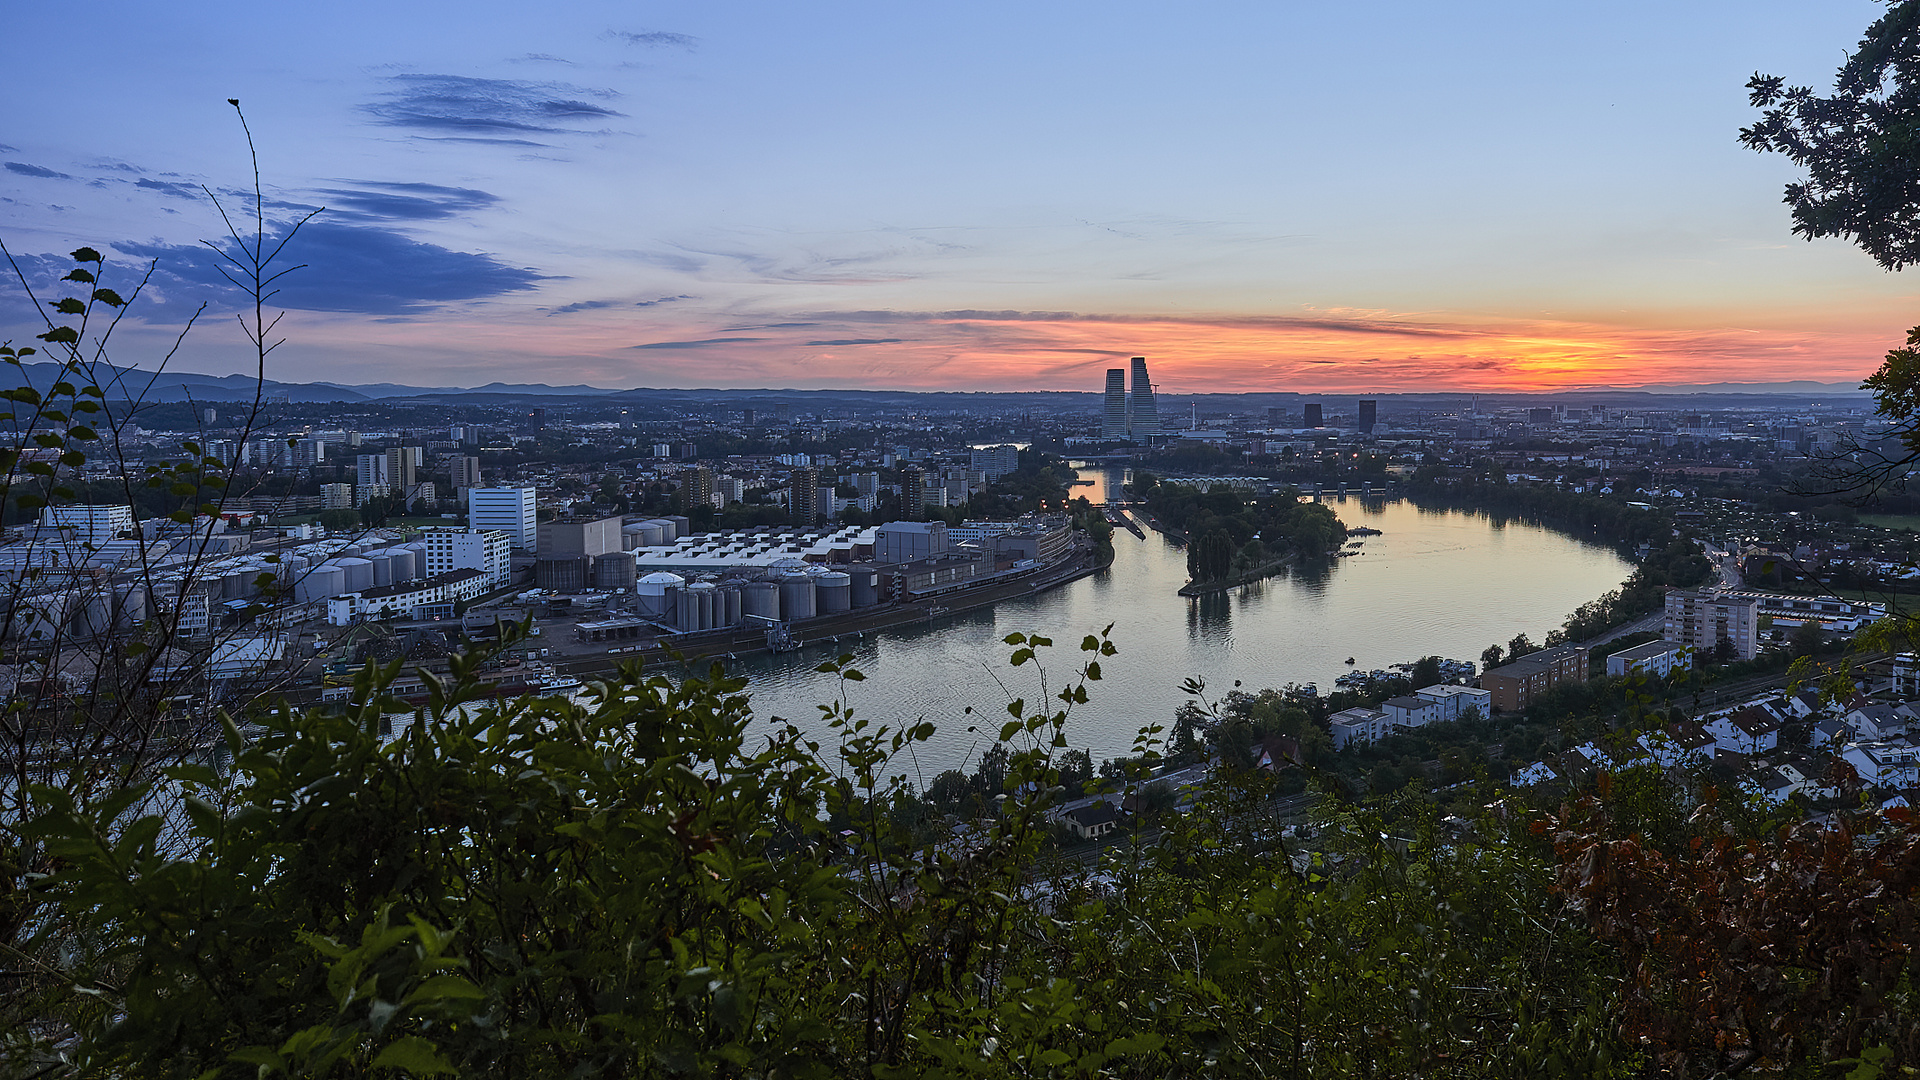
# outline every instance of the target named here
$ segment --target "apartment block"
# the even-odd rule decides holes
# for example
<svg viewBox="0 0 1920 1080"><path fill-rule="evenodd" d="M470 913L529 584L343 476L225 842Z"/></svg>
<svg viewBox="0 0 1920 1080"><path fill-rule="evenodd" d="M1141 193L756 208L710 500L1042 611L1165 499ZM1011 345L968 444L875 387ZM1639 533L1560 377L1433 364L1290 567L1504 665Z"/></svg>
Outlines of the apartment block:
<svg viewBox="0 0 1920 1080"><path fill-rule="evenodd" d="M1561 645L1528 654L1516 661L1483 673L1480 681L1482 689L1489 691L1489 702L1495 711L1520 711L1553 688L1566 683L1583 682L1588 678L1587 650L1577 645Z"/></svg>
<svg viewBox="0 0 1920 1080"><path fill-rule="evenodd" d="M1753 659L1758 649L1758 618L1761 602L1757 596L1670 588L1666 594L1663 639L1710 655L1724 643L1728 644L1738 659Z"/></svg>
<svg viewBox="0 0 1920 1080"><path fill-rule="evenodd" d="M486 573L490 584L495 587L506 585L510 581L512 544L511 539L504 531L430 530L422 536L425 547L425 574L431 577L457 570L478 569Z"/></svg>
<svg viewBox="0 0 1920 1080"><path fill-rule="evenodd" d="M468 527L476 531L498 530L506 533L517 550L533 550L538 542L538 533L535 489L531 487L479 487L467 489Z"/></svg>

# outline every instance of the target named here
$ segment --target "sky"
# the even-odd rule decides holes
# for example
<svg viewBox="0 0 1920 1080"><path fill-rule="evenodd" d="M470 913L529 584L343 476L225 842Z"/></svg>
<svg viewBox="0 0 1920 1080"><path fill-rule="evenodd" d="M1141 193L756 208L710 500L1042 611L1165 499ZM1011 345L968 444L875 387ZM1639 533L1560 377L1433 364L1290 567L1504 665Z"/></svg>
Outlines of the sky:
<svg viewBox="0 0 1920 1080"><path fill-rule="evenodd" d="M258 151L265 233L282 248L279 334L266 374L281 381L475 386L496 381L607 386L1099 391L1106 369L1145 354L1162 392L1536 390L1708 382L1858 381L1920 320L1914 278L1884 271L1845 241L1795 238L1780 194L1794 167L1738 145L1754 71L1823 88L1883 4L1860 0L1375 3L748 3L332 3L160 5L109 0L86 11L30 4L9 12L9 87L0 112L0 238L42 298L75 245L108 252L107 284L148 283L110 344L116 362L152 368L204 303L173 364L212 375L255 370L235 317L247 298L219 275L225 211L246 237L254 227L248 142L228 98L240 99ZM16 280L0 281L0 336L27 343L37 317Z"/></svg>

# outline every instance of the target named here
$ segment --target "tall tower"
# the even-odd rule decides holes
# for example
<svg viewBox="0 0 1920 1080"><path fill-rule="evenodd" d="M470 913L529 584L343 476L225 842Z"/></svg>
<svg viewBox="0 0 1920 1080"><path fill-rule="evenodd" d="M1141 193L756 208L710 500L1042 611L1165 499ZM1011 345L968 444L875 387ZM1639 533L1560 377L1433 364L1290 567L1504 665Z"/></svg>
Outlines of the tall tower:
<svg viewBox="0 0 1920 1080"><path fill-rule="evenodd" d="M1377 421L1377 400L1361 399L1358 403L1358 431L1363 434L1372 434Z"/></svg>
<svg viewBox="0 0 1920 1080"><path fill-rule="evenodd" d="M1144 356L1131 359L1132 369L1132 391L1129 421L1131 438L1139 442L1162 433Z"/></svg>
<svg viewBox="0 0 1920 1080"><path fill-rule="evenodd" d="M1322 406L1318 403L1310 403L1303 406L1303 426L1309 428L1319 428L1323 426L1323 415Z"/></svg>
<svg viewBox="0 0 1920 1080"><path fill-rule="evenodd" d="M818 490L819 484L819 472L811 467L797 467L790 474L790 516L793 523L804 527L814 525L821 512Z"/></svg>
<svg viewBox="0 0 1920 1080"><path fill-rule="evenodd" d="M1103 439L1125 439L1129 437L1128 406L1125 387L1126 369L1108 369L1101 434Z"/></svg>

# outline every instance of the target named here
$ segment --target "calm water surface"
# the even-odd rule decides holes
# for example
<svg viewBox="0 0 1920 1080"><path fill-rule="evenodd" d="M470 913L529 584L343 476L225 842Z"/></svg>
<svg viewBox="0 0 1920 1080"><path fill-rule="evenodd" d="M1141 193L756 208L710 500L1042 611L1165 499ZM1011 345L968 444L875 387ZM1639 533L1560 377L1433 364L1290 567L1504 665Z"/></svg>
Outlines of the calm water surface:
<svg viewBox="0 0 1920 1080"><path fill-rule="evenodd" d="M867 680L843 688L855 714L891 724L933 719L940 730L905 768L929 778L942 769L963 765L988 743L968 725L996 731L1010 696L1040 699L1032 667L1009 669L1003 636L1015 631L1050 635L1049 690L1078 665L1080 638L1110 624L1118 655L1104 662L1104 676L1070 722L1070 739L1100 759L1128 752L1140 725L1167 721L1185 696L1179 687L1189 676L1204 679L1210 696L1230 690L1238 679L1249 689L1312 681L1326 694L1350 656L1365 670L1433 654L1476 661L1485 646L1523 631L1538 642L1576 607L1619 585L1632 567L1608 548L1586 544L1533 525L1496 523L1479 515L1352 499L1332 503L1344 523L1380 529L1384 535L1364 538L1361 555L1310 565L1227 594L1192 600L1175 595L1186 579L1184 550L1153 531L1143 540L1117 529L1115 562L1107 570L1037 596L1002 603L993 609L734 665L748 680L757 713L817 727L818 705L842 691L836 679L811 670L822 660L850 652ZM1082 477L1098 482L1075 490L1098 502L1121 480L1119 471L1082 469Z"/></svg>

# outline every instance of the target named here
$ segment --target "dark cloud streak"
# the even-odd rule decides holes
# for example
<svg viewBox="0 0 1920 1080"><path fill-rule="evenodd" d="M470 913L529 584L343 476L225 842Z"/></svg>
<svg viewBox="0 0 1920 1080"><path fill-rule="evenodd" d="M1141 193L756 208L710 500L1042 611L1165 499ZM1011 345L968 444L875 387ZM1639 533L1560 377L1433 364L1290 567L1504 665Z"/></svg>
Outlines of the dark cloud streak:
<svg viewBox="0 0 1920 1080"><path fill-rule="evenodd" d="M3 165L7 170L18 174L38 178L68 180L75 179L71 175L48 168L28 163L9 161Z"/></svg>
<svg viewBox="0 0 1920 1080"><path fill-rule="evenodd" d="M586 88L564 83L477 78L457 75L408 73L389 77L386 81L391 88L377 101L364 104L361 108L383 125L464 135L485 132L559 134L583 133L578 124L609 120L626 115L587 98L610 99L619 95L609 90Z"/></svg>

